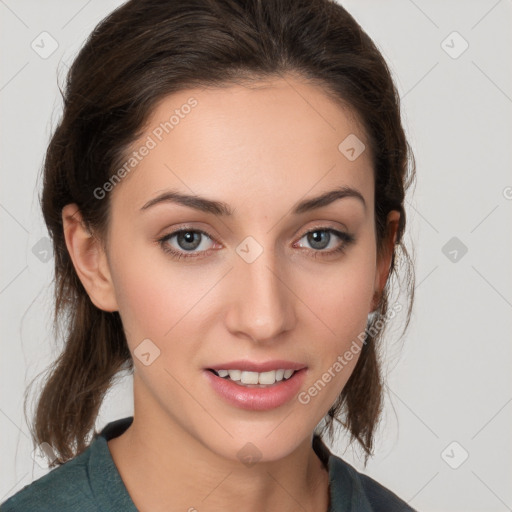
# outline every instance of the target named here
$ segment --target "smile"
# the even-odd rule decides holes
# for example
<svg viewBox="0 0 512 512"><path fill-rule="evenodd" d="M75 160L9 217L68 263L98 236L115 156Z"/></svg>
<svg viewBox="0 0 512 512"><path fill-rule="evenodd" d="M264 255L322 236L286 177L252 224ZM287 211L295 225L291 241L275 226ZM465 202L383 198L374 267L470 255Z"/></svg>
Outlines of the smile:
<svg viewBox="0 0 512 512"><path fill-rule="evenodd" d="M298 370L288 369L271 370L263 372L256 372L244 370L221 370L205 369L203 373L209 385L221 399L230 405L242 409L257 411L271 410L289 403L300 391L304 383L307 373L307 367Z"/></svg>
<svg viewBox="0 0 512 512"><path fill-rule="evenodd" d="M290 369L284 369L272 370L264 372L245 371L236 369L224 370L226 369L213 370L212 368L211 372L222 378L231 380L242 386L249 386L266 387L282 381L287 380L292 377L296 370Z"/></svg>

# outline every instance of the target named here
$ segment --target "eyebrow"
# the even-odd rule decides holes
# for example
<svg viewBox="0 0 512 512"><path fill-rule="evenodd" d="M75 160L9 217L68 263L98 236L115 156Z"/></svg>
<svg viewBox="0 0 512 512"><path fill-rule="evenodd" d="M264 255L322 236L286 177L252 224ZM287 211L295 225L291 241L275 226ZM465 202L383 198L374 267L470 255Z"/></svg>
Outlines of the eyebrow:
<svg viewBox="0 0 512 512"><path fill-rule="evenodd" d="M175 190L169 190L160 194L143 205L139 210L144 211L155 205L163 203L174 203L218 216L233 216L234 210L225 202L209 199L195 195L190 195L179 192ZM303 200L296 204L292 209L292 213L296 215L302 214L312 210L326 206L337 200L351 197L360 200L366 211L366 203L362 194L356 189L347 186L343 186L336 189L324 193L316 197Z"/></svg>

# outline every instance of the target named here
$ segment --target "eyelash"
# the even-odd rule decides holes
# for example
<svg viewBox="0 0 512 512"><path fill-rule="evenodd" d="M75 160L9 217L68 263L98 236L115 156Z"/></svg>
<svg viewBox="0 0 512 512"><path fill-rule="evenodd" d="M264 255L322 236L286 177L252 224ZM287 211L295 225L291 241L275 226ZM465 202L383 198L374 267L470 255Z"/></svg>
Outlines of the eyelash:
<svg viewBox="0 0 512 512"><path fill-rule="evenodd" d="M337 254L344 254L349 245L355 242L355 237L348 233L337 230L333 228L321 227L317 227L308 231L301 236L299 240L311 233L318 232L328 232L334 234L344 242L338 247L329 251L309 249L308 251L313 253L313 257L316 258L320 255L320 257L328 257ZM214 239L209 234L202 230L183 228L165 235L155 241L159 243L159 244L164 252L171 255L176 260L192 258L202 258L210 250L204 251L198 255L187 254L186 252L182 252L169 248L166 242L173 237L182 233L199 233L212 240Z"/></svg>

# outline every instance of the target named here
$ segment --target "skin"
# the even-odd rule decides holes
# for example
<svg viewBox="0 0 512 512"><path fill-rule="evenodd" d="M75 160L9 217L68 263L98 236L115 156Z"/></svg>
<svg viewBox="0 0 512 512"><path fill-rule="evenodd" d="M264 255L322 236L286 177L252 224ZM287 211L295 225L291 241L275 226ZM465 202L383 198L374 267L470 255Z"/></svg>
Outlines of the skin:
<svg viewBox="0 0 512 512"><path fill-rule="evenodd" d="M326 96L320 87L290 76L251 85L186 90L166 97L153 112L137 149L157 125L193 96L199 103L110 193L111 213L106 249L84 227L76 204L67 205L62 212L67 246L77 273L93 303L99 308L120 313L131 353L147 337L160 349L160 355L147 367L134 355L134 421L129 430L107 443L129 493L139 510L256 511L267 510L296 511L299 503L307 512L328 510L328 473L311 447L313 431L341 392L357 362L358 354L306 405L296 399L269 411L246 411L229 404L216 394L203 376L204 367L237 359L260 361L283 359L301 362L309 368L302 391L310 388L365 329L367 318L387 280L400 213L393 211L388 216L387 251L378 259L375 238L373 173L368 149L351 162L337 149L340 142L353 133L369 147L356 118ZM233 218L224 218L172 203L162 204L140 211L147 201L169 188L225 202L234 210ZM177 260L168 255L156 239L184 227L209 233L192 252L203 257ZM359 190L367 204L349 197L300 215L290 213L295 203L345 185ZM333 234L316 242L304 235L313 228L345 230L357 239L341 253L321 255L346 243ZM253 263L247 263L235 250L247 236L252 236L264 250ZM247 468L236 454L249 441L261 452L260 462ZM167 240L167 245L186 254L187 245L176 236Z"/></svg>

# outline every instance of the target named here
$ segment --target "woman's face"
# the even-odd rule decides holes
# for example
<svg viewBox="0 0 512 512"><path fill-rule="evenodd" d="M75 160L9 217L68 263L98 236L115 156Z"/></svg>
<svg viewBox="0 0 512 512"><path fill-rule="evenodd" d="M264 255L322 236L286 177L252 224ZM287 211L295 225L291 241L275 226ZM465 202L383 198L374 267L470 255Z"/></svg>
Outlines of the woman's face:
<svg viewBox="0 0 512 512"><path fill-rule="evenodd" d="M114 300L121 317L134 360L135 412L146 421L169 425L226 458L235 459L248 441L255 446L263 460L281 459L309 437L342 390L356 364L369 312L376 306L371 302L389 262L381 267L377 263L374 218L374 180L366 137L354 119L324 95L321 89L291 78L266 82L252 88L235 85L225 88L191 89L167 97L155 108L142 138L131 148L138 152L117 175L122 179L109 192L112 205L107 252ZM243 379L275 379L272 370L302 369L289 379L265 388L248 387L214 374L212 369L248 371ZM172 191L176 200L154 201L156 197ZM351 192L344 197L335 193L344 187ZM264 376L250 372L259 368ZM351 350L353 358L343 356Z"/></svg>

